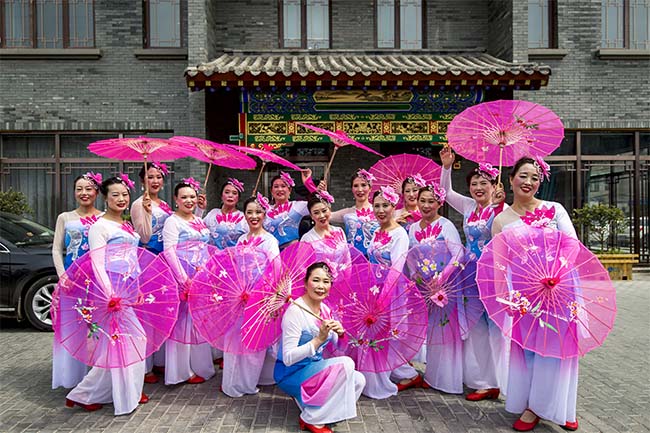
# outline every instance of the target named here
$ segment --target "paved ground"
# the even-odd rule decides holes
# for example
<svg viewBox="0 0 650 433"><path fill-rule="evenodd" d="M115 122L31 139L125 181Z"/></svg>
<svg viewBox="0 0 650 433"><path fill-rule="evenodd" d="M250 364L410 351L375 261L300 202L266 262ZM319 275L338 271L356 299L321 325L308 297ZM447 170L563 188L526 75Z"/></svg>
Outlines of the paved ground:
<svg viewBox="0 0 650 433"><path fill-rule="evenodd" d="M129 416L113 417L111 405L93 413L87 413L78 408L64 409L65 390L50 390L50 368L51 334L37 332L14 321L2 320L0 339L0 432L38 431L55 432L81 431L98 432L297 432L298 411L293 402L274 387L263 387L259 395L232 400L217 392L220 375L201 385L183 385L168 387L161 385L144 385L152 400ZM650 274L637 274L632 282L618 282L618 314L616 326L603 346L587 355L581 362L578 404L580 432L650 432ZM377 401L362 397L359 403L359 415L356 419L334 425L336 432L511 432L511 424L517 416L506 413L502 401L468 403L461 397L419 389L406 391L389 400ZM536 428L536 432L563 432L558 426L543 422Z"/></svg>

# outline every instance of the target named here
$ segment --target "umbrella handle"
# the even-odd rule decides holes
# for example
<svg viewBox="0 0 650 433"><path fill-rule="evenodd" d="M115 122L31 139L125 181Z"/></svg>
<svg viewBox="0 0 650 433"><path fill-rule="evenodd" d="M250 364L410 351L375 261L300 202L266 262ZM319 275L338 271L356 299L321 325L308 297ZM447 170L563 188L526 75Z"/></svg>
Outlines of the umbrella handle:
<svg viewBox="0 0 650 433"><path fill-rule="evenodd" d="M327 183L328 176L335 156L338 149L338 145L337 147L336 144L334 150L326 167L324 173L324 179Z"/></svg>
<svg viewBox="0 0 650 433"><path fill-rule="evenodd" d="M260 182L262 173L266 164L266 161L262 160L262 164L257 179L254 190L253 191L252 196L255 196Z"/></svg>
<svg viewBox="0 0 650 433"><path fill-rule="evenodd" d="M502 161L503 151L505 145L500 143L499 145L500 149L499 156L499 171L497 183L497 187L503 189L503 185L501 181Z"/></svg>
<svg viewBox="0 0 650 433"><path fill-rule="evenodd" d="M144 162L144 190L146 195L148 195L149 191L148 190L148 185L147 178L148 178L147 174L148 170L147 163L147 158L146 153L144 156L143 154Z"/></svg>
<svg viewBox="0 0 650 433"><path fill-rule="evenodd" d="M319 316L320 315L314 313L310 310L295 302L295 300L290 298L289 301L291 304L296 306L310 315L321 321L325 320ZM344 331L344 334L349 334L347 335L353 336L348 331Z"/></svg>
<svg viewBox="0 0 650 433"><path fill-rule="evenodd" d="M209 166L204 183L203 188L204 191L206 191L207 184L209 177L212 165L210 162Z"/></svg>

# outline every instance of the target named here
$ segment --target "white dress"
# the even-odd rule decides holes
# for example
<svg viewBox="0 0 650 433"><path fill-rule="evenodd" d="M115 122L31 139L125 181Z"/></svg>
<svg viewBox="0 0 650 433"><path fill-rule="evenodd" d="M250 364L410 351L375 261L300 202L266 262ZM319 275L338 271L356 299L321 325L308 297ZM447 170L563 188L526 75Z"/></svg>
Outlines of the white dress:
<svg viewBox="0 0 650 433"><path fill-rule="evenodd" d="M246 394L255 394L259 392L258 385L274 385L273 372L277 350L276 346L269 349L247 354L238 354L224 351L223 358L222 392L231 397L240 397ZM265 251L269 262L279 254L278 240L272 235L266 231L260 236L252 236L248 233L242 235L238 240L238 244L249 244Z"/></svg>
<svg viewBox="0 0 650 433"><path fill-rule="evenodd" d="M130 413L137 408L143 389L145 369L145 362L144 360L123 368L114 368L108 369L93 367L80 383L68 393L67 398L78 403L87 404L100 403L98 404L114 403L114 415L121 415ZM122 225L101 217L89 230L89 242L90 250L98 249L108 244L128 243L134 246L138 246L139 234L122 229Z"/></svg>
<svg viewBox="0 0 650 433"><path fill-rule="evenodd" d="M167 340L165 344L165 384L169 385L184 382L193 376L197 375L207 380L215 374L211 347L208 343L194 344L186 344L171 340ZM209 231L200 218L195 215L191 223L174 214L169 217L165 222L163 230L164 249L168 250L176 247L178 243L189 241L199 241L208 242ZM185 274L180 267L172 266L175 275ZM179 311L179 314L189 314L189 311ZM191 322L191 315L187 318Z"/></svg>
<svg viewBox="0 0 650 433"><path fill-rule="evenodd" d="M496 324L484 313L472 328L464 341L463 356L463 381L469 388L478 389L484 389L499 388L504 394L507 386L508 342ZM446 202L454 209L463 215L463 227L466 239L466 247L469 251L470 258L474 260L480 258L483 247L492 239L491 230L494 219L507 205L503 204L496 207L491 206L481 210L477 209L477 204L475 200L455 192L452 187L451 169L442 169L440 182L441 186L447 191Z"/></svg>
<svg viewBox="0 0 650 433"><path fill-rule="evenodd" d="M545 357L522 348L512 341L510 349L508 382L507 389L506 408L508 412L519 414L528 409L532 410L537 416L561 425L576 421L576 413L579 357L563 359ZM555 208L555 215L551 220L543 221L543 225L557 229L577 239L577 236L569 215L562 205L556 202L542 201L539 207ZM524 223L516 212L509 207L501 213L495 220L493 226L493 234L513 228Z"/></svg>
<svg viewBox="0 0 650 433"><path fill-rule="evenodd" d="M301 410L301 419L311 425L328 424L356 417L356 403L365 385L364 375L354 369L354 361L346 356L330 358L323 358L323 350L326 344L337 344L338 336L331 330L326 343L315 350L310 341L319 333L319 320L308 314L296 305L291 305L284 314L282 322L282 335L279 355L275 368L275 376L279 387L293 397ZM321 303L320 316L324 318L330 317L329 307ZM304 384L308 387L309 381L318 383L310 393L304 393ZM299 298L296 302L307 308L303 299Z"/></svg>

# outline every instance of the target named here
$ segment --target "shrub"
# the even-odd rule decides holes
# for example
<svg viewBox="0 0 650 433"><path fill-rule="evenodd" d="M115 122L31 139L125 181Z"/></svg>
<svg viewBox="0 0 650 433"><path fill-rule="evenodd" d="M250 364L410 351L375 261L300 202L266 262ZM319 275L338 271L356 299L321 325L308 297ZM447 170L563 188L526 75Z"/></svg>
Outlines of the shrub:
<svg viewBox="0 0 650 433"><path fill-rule="evenodd" d="M623 211L616 207L611 207L600 203L595 205L586 204L582 208L573 210L573 222L582 232L583 243L587 244L590 239L595 239L600 245L600 252L608 251L608 240L611 234L616 233L624 227L626 219Z"/></svg>
<svg viewBox="0 0 650 433"><path fill-rule="evenodd" d="M1 211L18 215L28 214L32 214L33 211L28 204L26 195L19 191L15 191L10 188L8 191L0 191L0 211Z"/></svg>

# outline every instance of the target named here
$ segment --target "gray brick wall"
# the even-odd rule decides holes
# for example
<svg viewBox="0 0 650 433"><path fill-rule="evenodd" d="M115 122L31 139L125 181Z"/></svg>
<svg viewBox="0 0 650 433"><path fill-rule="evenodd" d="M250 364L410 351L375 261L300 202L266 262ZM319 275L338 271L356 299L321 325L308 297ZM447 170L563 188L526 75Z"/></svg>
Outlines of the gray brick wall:
<svg viewBox="0 0 650 433"><path fill-rule="evenodd" d="M485 51L488 45L488 3L484 0L426 0L427 38L426 49L447 51L458 50Z"/></svg>
<svg viewBox="0 0 650 433"><path fill-rule="evenodd" d="M509 61L513 60L513 17L512 0L488 0L487 4L488 36L488 41L487 52L496 57Z"/></svg>
<svg viewBox="0 0 650 433"><path fill-rule="evenodd" d="M562 119L566 128L650 128L650 60L600 60L595 53L600 48L601 30L601 0L582 0L578 1L558 0L558 48L568 50L568 54L561 60L537 60L548 64L553 68L548 86L533 92L515 92L515 98L530 100L546 106L554 110ZM520 38L527 42L527 7L523 1L526 13L516 14L515 27L522 30L516 34L526 34ZM517 46L516 58L528 55L527 46Z"/></svg>

